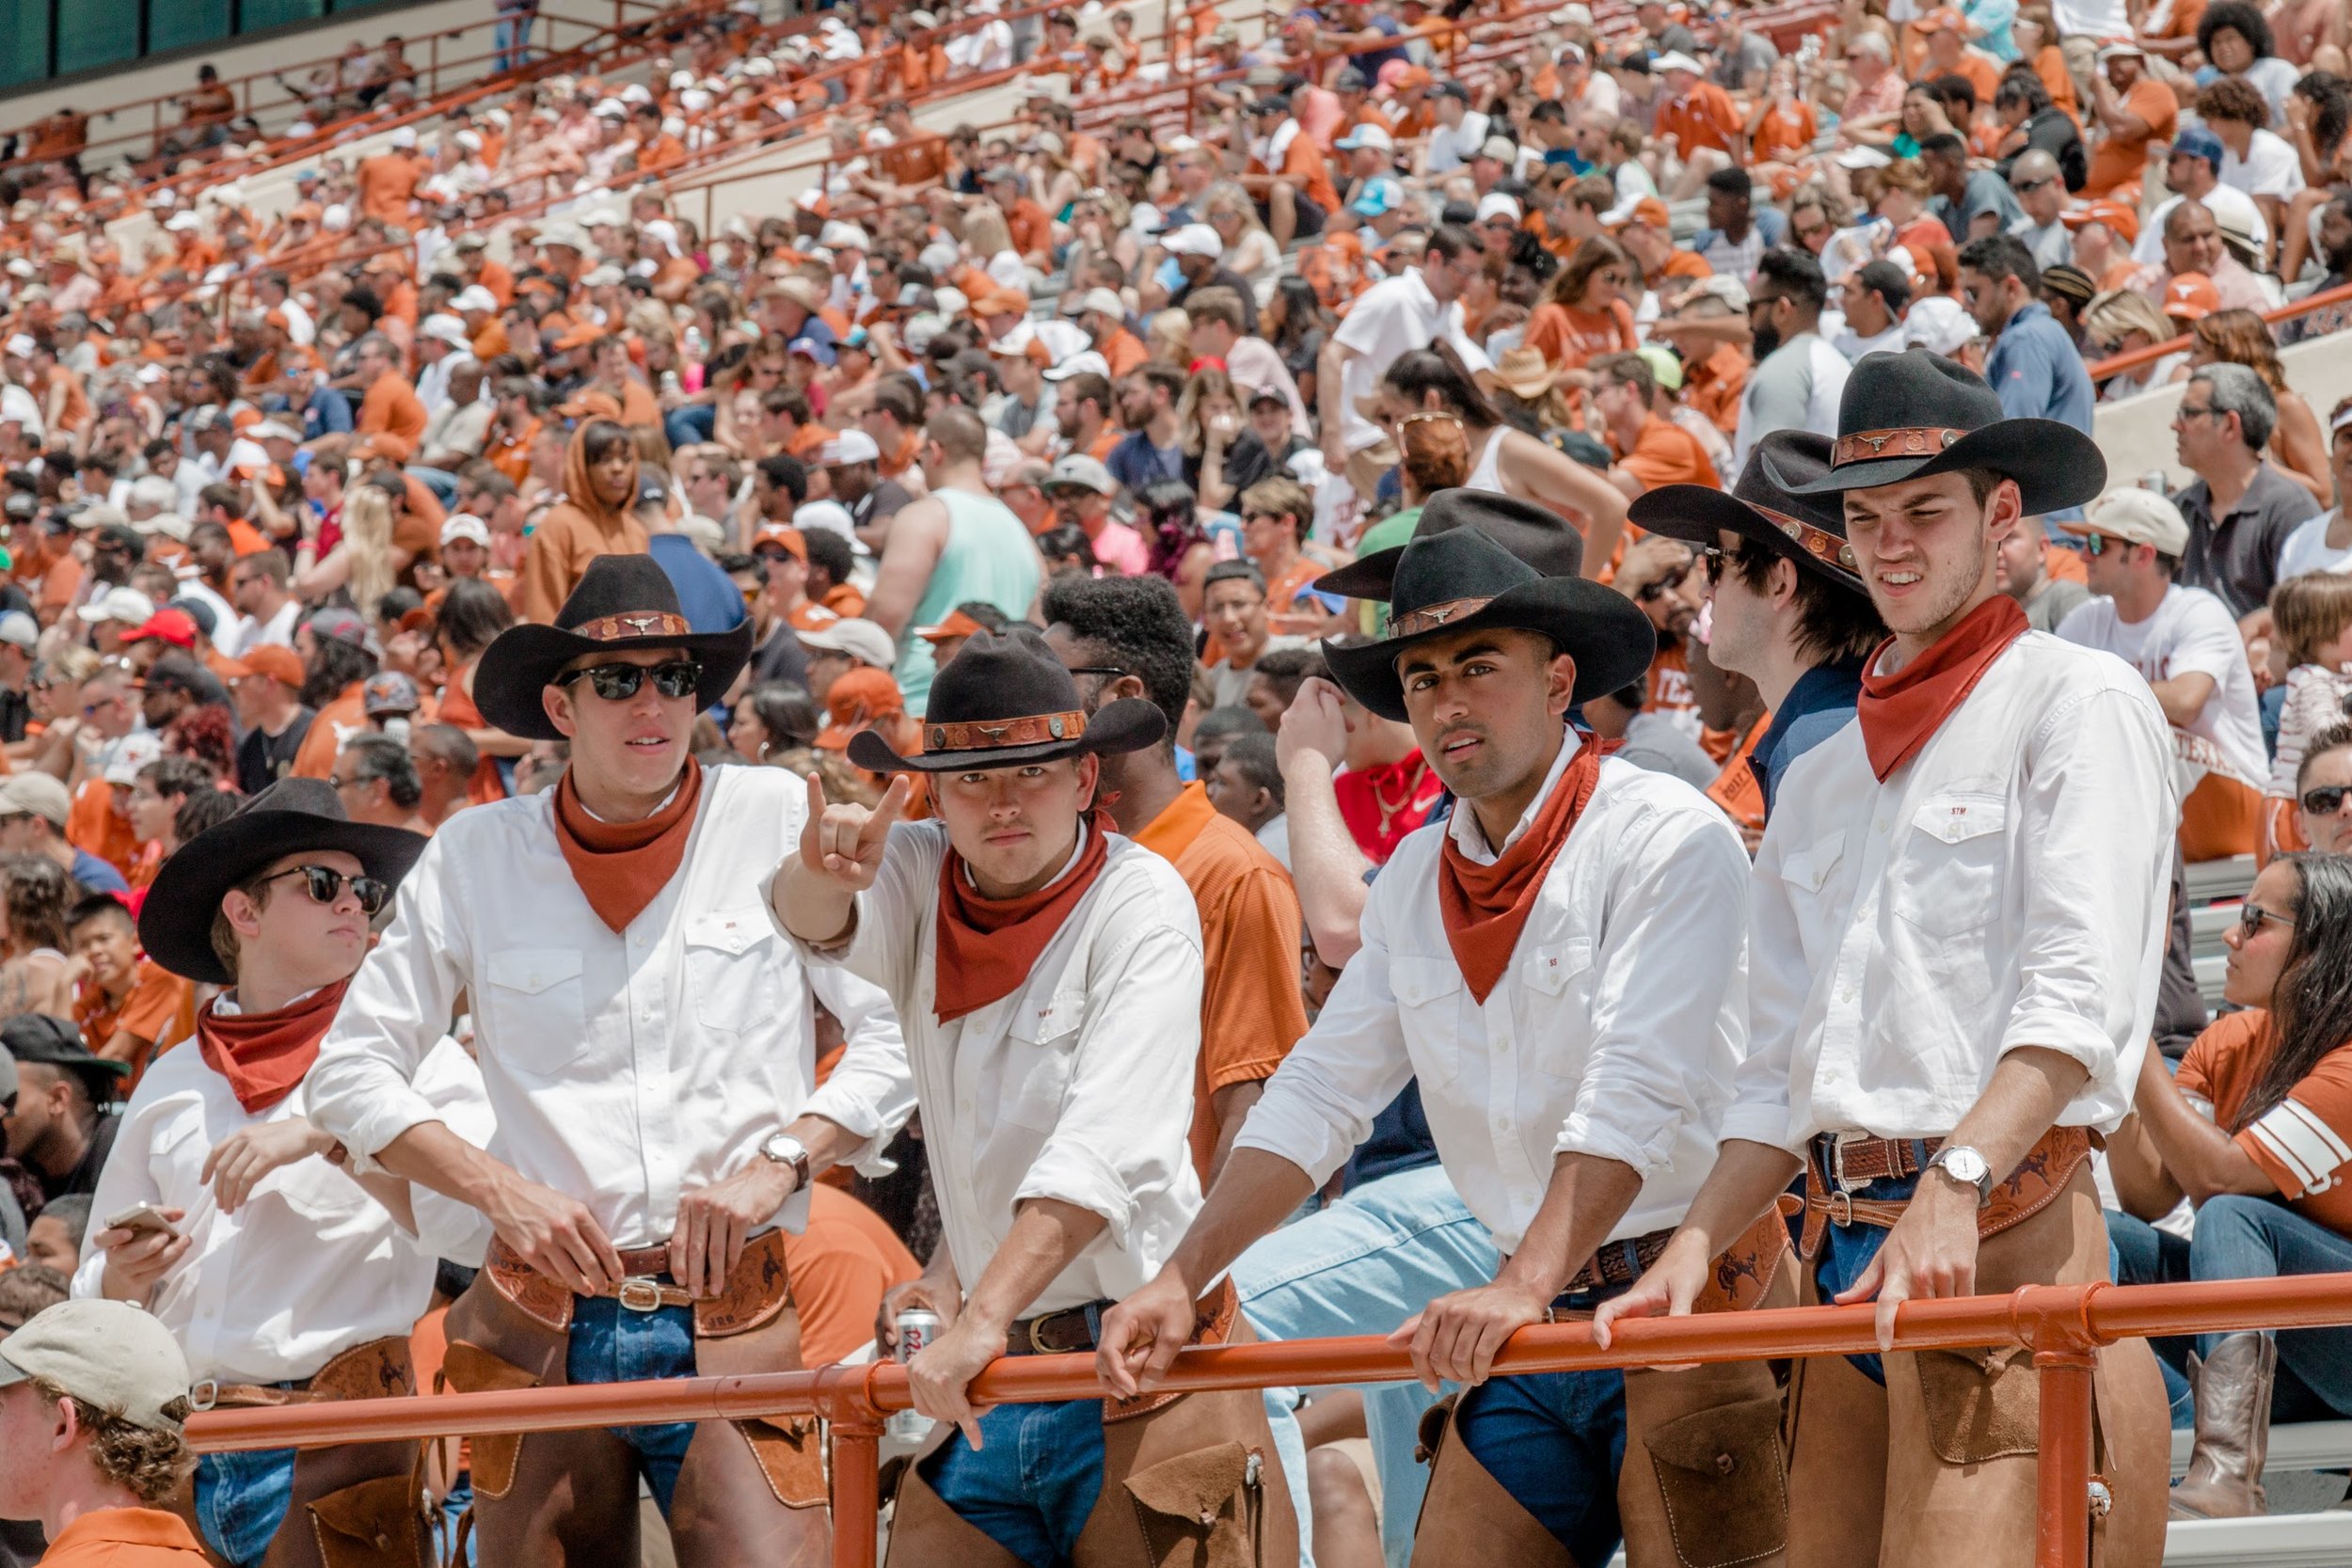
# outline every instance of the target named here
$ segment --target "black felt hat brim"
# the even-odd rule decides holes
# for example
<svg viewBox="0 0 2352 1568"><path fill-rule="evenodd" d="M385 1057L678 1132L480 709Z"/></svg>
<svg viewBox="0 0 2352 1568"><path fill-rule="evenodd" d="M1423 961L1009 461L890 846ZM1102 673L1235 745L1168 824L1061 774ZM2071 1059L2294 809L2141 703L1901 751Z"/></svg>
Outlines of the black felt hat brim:
<svg viewBox="0 0 2352 1568"><path fill-rule="evenodd" d="M1406 650L1420 642L1478 629L1514 629L1545 636L1576 662L1577 675L1571 701L1578 704L1622 689L1645 674L1656 652L1656 632L1646 615L1629 598L1613 589L1580 578L1543 578L1509 589L1476 610L1422 632L1350 647L1325 641L1321 647L1333 679L1353 698L1376 716L1401 722L1409 721L1396 662Z"/></svg>
<svg viewBox="0 0 2352 1568"><path fill-rule="evenodd" d="M904 756L895 751L871 728L852 736L845 751L850 763L876 773L906 771L935 773L994 769L1085 754L1116 754L1141 750L1159 742L1168 733L1166 718L1155 705L1139 698L1123 698L1105 705L1088 718L1084 734L1069 739L997 748L958 750Z"/></svg>
<svg viewBox="0 0 2352 1568"><path fill-rule="evenodd" d="M227 986L236 980L213 949L211 933L224 895L276 860L303 852L343 851L358 859L366 875L395 885L406 876L430 842L426 836L402 829L358 822L296 810L247 809L209 829L169 857L158 872L142 905L137 932L148 956L169 972L194 981Z"/></svg>
<svg viewBox="0 0 2352 1568"><path fill-rule="evenodd" d="M749 619L729 631L616 640L596 640L541 624L518 625L504 630L483 653L476 668L473 694L476 706L489 725L519 736L540 741L564 738L546 715L542 694L566 664L586 656L675 649L692 654L703 667L695 699L698 713L720 703L752 655L755 636Z"/></svg>
<svg viewBox="0 0 2352 1568"><path fill-rule="evenodd" d="M1788 537L1772 521L1728 492L1703 485L1679 483L1654 488L1631 501L1628 520L1648 532L1704 548L1721 547L1721 532L1728 531L1763 546L1823 579L1858 594L1867 591L1860 574L1841 570Z"/></svg>
<svg viewBox="0 0 2352 1568"><path fill-rule="evenodd" d="M1836 467L1811 482L1785 483L1767 454L1767 473L1778 486L1791 495L1819 496L1883 486L1949 472L1981 467L2017 482L2026 514L2042 515L2087 503L2105 490L2107 466L2096 443L2078 430L2057 420L2010 418L1970 433L1937 453L1867 460Z"/></svg>

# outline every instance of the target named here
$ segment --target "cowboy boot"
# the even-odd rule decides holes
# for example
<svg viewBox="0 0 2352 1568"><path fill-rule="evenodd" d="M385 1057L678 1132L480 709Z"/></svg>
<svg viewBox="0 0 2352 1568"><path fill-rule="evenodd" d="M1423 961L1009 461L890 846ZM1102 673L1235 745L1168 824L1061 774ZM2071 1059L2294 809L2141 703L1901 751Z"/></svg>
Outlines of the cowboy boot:
<svg viewBox="0 0 2352 1568"><path fill-rule="evenodd" d="M2172 1489L2169 1513L2173 1519L2245 1517L2267 1512L2263 1483L2277 1354L2275 1340L2267 1333L2239 1332L2223 1336L2208 1360L2189 1357L2188 1373L2195 1399L2195 1447L2186 1474Z"/></svg>

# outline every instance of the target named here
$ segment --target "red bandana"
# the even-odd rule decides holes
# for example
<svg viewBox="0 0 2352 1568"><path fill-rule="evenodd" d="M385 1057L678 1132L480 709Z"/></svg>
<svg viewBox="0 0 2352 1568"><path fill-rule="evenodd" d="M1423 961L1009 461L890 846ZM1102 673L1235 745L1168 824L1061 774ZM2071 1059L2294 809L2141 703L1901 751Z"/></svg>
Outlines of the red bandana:
<svg viewBox="0 0 2352 1568"><path fill-rule="evenodd" d="M1871 656L1862 680L1856 709L1867 754L1876 777L1882 782L1919 750L1961 705L1997 657L2030 627L2026 616L2014 600L1996 593L1969 613L1943 638L1892 676L1874 673L1885 645Z"/></svg>
<svg viewBox="0 0 2352 1568"><path fill-rule="evenodd" d="M1474 997L1483 1004L1503 974L1546 875L1596 789L1602 758L1623 743L1588 738L1557 782L1541 811L1519 838L1487 865L1470 860L1449 832L1445 837L1438 880L1440 909L1449 944Z"/></svg>
<svg viewBox="0 0 2352 1568"><path fill-rule="evenodd" d="M1107 816L1098 814L1089 828L1086 846L1070 871L1031 894L1009 899L986 899L971 883L961 857L950 847L942 866L935 947L935 1011L941 1024L951 1022L1007 996L1025 981L1038 958L1096 880L1107 862Z"/></svg>
<svg viewBox="0 0 2352 1568"><path fill-rule="evenodd" d="M278 1104L303 1080L318 1056L321 1041L333 1021L349 982L348 977L284 1007L269 1012L223 1015L209 1007L199 1017L197 1031L201 1058L229 1082L241 1106L248 1113L258 1113Z"/></svg>
<svg viewBox="0 0 2352 1568"><path fill-rule="evenodd" d="M699 763L690 757L682 782L666 806L638 823L613 824L597 819L580 802L568 769L559 783L553 808L557 841L575 879L596 913L615 933L622 932L676 874L691 835L704 776Z"/></svg>

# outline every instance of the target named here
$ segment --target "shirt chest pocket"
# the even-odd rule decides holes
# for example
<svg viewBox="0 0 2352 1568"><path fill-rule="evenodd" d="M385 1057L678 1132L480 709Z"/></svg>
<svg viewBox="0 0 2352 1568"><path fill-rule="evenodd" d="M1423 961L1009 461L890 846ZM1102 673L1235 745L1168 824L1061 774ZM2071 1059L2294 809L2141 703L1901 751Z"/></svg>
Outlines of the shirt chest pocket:
<svg viewBox="0 0 2352 1568"><path fill-rule="evenodd" d="M516 1070L543 1076L557 1072L587 1052L582 957L577 949L512 949L491 954L485 967L482 1003L491 1022L486 1053Z"/></svg>
<svg viewBox="0 0 2352 1568"><path fill-rule="evenodd" d="M1915 811L1899 863L1894 869L1888 899L1895 914L1931 937L1953 938L1984 927L1998 913L2008 847L2006 801L1997 795L1948 791L1930 798Z"/></svg>
<svg viewBox="0 0 2352 1568"><path fill-rule="evenodd" d="M706 1029L733 1034L773 1022L784 1003L783 948L767 915L755 908L704 912L689 921L685 935L685 975L695 1017Z"/></svg>
<svg viewBox="0 0 2352 1568"><path fill-rule="evenodd" d="M1472 1004L1458 965L1450 958L1393 955L1390 966L1391 988L1399 1006L1399 1015L1417 1070L1427 1071L1444 1082L1459 1075L1464 1046L1463 1036Z"/></svg>
<svg viewBox="0 0 2352 1568"><path fill-rule="evenodd" d="M1057 992L1042 1003L1023 998L1008 1032L1008 1051L1003 1064L1006 1080L998 1100L1002 1120L1035 1132L1050 1132L1058 1122L1072 1078L1086 1008L1083 991Z"/></svg>

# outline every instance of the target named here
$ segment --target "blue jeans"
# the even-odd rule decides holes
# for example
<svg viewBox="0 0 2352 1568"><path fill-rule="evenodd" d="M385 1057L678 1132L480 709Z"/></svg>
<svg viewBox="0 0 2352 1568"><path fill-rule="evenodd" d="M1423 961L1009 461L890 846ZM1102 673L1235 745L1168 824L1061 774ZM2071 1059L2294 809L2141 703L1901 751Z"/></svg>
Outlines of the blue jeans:
<svg viewBox="0 0 2352 1568"><path fill-rule="evenodd" d="M2110 1274L2117 1284L2137 1285L2174 1282L2189 1278L2190 1243L2130 1215L2109 1210L2104 1213L2110 1243ZM2156 1354L2167 1392L2173 1429L2193 1427L2193 1396L2185 1373L2186 1354L2195 1344L2190 1337L2151 1337L2150 1344Z"/></svg>
<svg viewBox="0 0 2352 1568"><path fill-rule="evenodd" d="M199 1457L194 1484L196 1513L206 1541L220 1556L240 1568L258 1568L291 1505L296 1450L287 1449L208 1453Z"/></svg>
<svg viewBox="0 0 2352 1568"><path fill-rule="evenodd" d="M576 1386L696 1375L692 1313L689 1307L663 1307L645 1314L624 1308L616 1299L576 1298L566 1362L566 1380ZM691 1421L610 1429L634 1450L664 1518L668 1518L678 1472L695 1429Z"/></svg>
<svg viewBox="0 0 2352 1568"><path fill-rule="evenodd" d="M419 465L410 465L405 471L427 486L445 509L454 509L457 497L458 480L455 474L443 469Z"/></svg>
<svg viewBox="0 0 2352 1568"><path fill-rule="evenodd" d="M1049 1403L995 1406L979 1419L983 1448L974 1450L960 1431L924 1462L923 1478L956 1513L1033 1568L1057 1568L1071 1561L1079 1536L1103 1486L1104 1459L1101 1401L1084 1400Z"/></svg>
<svg viewBox="0 0 2352 1568"><path fill-rule="evenodd" d="M494 36L497 52L496 69L501 72L516 69L527 62L529 54L529 37L536 12L525 11L502 17L496 24Z"/></svg>
<svg viewBox="0 0 2352 1568"><path fill-rule="evenodd" d="M311 439L328 434L347 434L354 430L353 403L341 390L322 386L313 393L305 408L306 433Z"/></svg>
<svg viewBox="0 0 2352 1568"><path fill-rule="evenodd" d="M1362 1183L1326 1209L1263 1238L1237 1260L1232 1273L1243 1311L1263 1339L1284 1340L1391 1332L1439 1294L1489 1283L1501 1263L1486 1227L1471 1216L1440 1166L1432 1164ZM1382 1488L1383 1544L1391 1568L1406 1568L1428 1471L1414 1459L1420 1416L1436 1399L1414 1382L1369 1385L1362 1388L1367 1422ZM1300 1522L1302 1559L1311 1526L1304 1445L1293 1412L1295 1402L1291 1390L1269 1390L1267 1407L1276 1445Z"/></svg>
<svg viewBox="0 0 2352 1568"><path fill-rule="evenodd" d="M2210 1198L2199 1209L2195 1233L2189 1248L2189 1277L2200 1281L2278 1277L2352 1270L2352 1240L2296 1213L2276 1198L2224 1196ZM2279 1420L2352 1418L2352 1328L2330 1327L2277 1332L2279 1370L2272 1413ZM2221 1336L2201 1337L2200 1354L2210 1356Z"/></svg>
<svg viewBox="0 0 2352 1568"><path fill-rule="evenodd" d="M1624 1375L1614 1369L1499 1376L1465 1394L1456 1407L1454 1433L1493 1478L1564 1545L1579 1564L1609 1563L1622 1537L1616 1492L1628 1434ZM1590 1311L1615 1290L1564 1298L1556 1306L1564 1309Z"/></svg>
<svg viewBox="0 0 2352 1568"><path fill-rule="evenodd" d="M1823 1302L1851 1287L1866 1272L1889 1232L1886 1228L1865 1224L1838 1225L1833 1220L1825 1231L1820 1253L1814 1265L1817 1283ZM1908 1201L1915 1193L1918 1177L1882 1179L1866 1183L1850 1196L1857 1199L1896 1202ZM1848 1355L1847 1359L1883 1388L1886 1380L1879 1354Z"/></svg>
<svg viewBox="0 0 2352 1568"><path fill-rule="evenodd" d="M674 449L710 441L714 437L716 406L710 404L696 404L682 406L666 414L663 419L665 436Z"/></svg>

